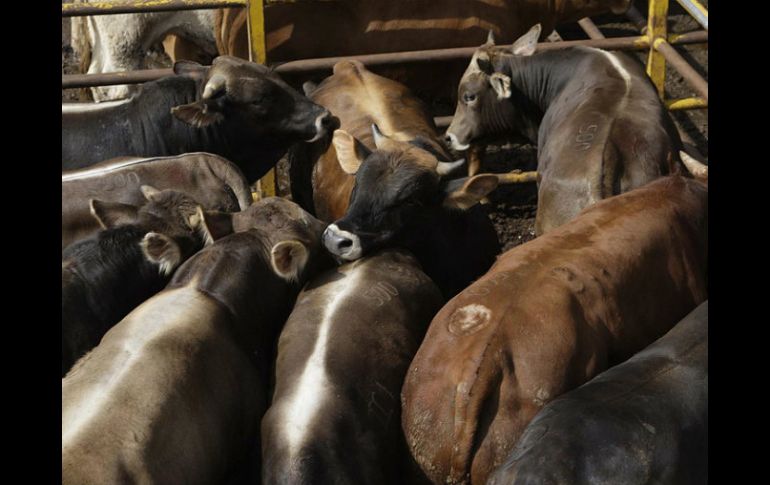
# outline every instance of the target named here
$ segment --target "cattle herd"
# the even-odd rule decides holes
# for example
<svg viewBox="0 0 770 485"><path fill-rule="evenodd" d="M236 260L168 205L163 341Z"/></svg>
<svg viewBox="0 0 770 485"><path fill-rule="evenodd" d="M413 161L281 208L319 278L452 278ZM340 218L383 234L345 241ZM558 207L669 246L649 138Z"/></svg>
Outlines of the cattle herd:
<svg viewBox="0 0 770 485"><path fill-rule="evenodd" d="M537 52L542 26L536 23L509 45L496 45L493 34L475 53L462 76L443 81L457 93L457 109L446 133L439 133L425 104L404 84L371 72L358 60L340 60L322 83L305 83L301 94L269 68L225 54L208 65L177 60L173 76L145 83L122 99L62 105L62 484L257 484L703 484L708 482L708 167L683 152L679 134L641 65L621 53L583 47ZM452 154L512 133L526 137L538 146L536 239L502 253L494 227L479 203L503 182L496 173L464 173L466 161ZM250 186L288 155L291 196L253 199Z"/></svg>

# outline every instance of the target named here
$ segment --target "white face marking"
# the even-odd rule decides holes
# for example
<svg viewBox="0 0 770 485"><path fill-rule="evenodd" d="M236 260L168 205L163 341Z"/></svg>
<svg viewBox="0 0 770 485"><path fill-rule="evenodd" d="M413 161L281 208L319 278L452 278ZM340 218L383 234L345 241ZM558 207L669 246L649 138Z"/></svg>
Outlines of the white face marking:
<svg viewBox="0 0 770 485"><path fill-rule="evenodd" d="M464 336L472 334L487 326L491 319L492 313L490 309L483 305L479 304L469 304L454 311L449 320L448 329L453 335Z"/></svg>
<svg viewBox="0 0 770 485"><path fill-rule="evenodd" d="M316 118L315 122L316 134L310 139L306 140L308 143L313 142L319 139L326 134L327 130L322 124L322 120L327 117L328 117L328 113L323 113Z"/></svg>
<svg viewBox="0 0 770 485"><path fill-rule="evenodd" d="M347 261L353 261L359 259L362 255L362 250L359 237L352 233L339 229L336 224L330 224L324 232L324 236L329 235L346 238L353 242L351 245L341 250L336 247L327 245L327 239L324 237L324 244L329 251Z"/></svg>
<svg viewBox="0 0 770 485"><path fill-rule="evenodd" d="M450 138L450 143L453 149L459 151L467 150L470 146L470 144L463 144L459 143L455 134L450 132L447 132L447 136L451 137Z"/></svg>
<svg viewBox="0 0 770 485"><path fill-rule="evenodd" d="M91 112L103 110L108 110L127 103L131 100L129 98L116 101L110 101L94 103L62 103L62 114L73 114Z"/></svg>
<svg viewBox="0 0 770 485"><path fill-rule="evenodd" d="M292 457L300 451L305 439L309 427L317 416L322 405L327 398L329 383L325 368L327 347L331 327L336 310L348 297L357 293L362 272L354 269L342 279L329 284L329 291L332 296L325 308L324 313L318 328L318 333L313 350L306 363L292 395L283 409L284 432L289 446L289 452Z"/></svg>

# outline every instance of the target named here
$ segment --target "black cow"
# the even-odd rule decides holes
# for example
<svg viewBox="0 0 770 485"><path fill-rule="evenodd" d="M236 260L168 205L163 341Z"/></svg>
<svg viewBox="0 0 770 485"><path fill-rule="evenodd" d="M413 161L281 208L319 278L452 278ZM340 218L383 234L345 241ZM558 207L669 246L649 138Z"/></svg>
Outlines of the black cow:
<svg viewBox="0 0 770 485"><path fill-rule="evenodd" d="M579 388L556 399L544 407L530 424L505 463L494 472L487 483L491 485L568 485L606 483L639 484L704 484L708 482L708 304L707 300L695 309L663 337L627 361L604 372Z"/></svg>
<svg viewBox="0 0 770 485"><path fill-rule="evenodd" d="M313 103L284 82L267 67L229 56L220 56L213 61L211 68L187 61L175 63L174 70L177 75L144 84L136 95L127 100L98 104L62 104L62 169L82 168L107 159L123 156L161 156L203 151L221 155L237 164L250 182L257 180L272 167L293 143L300 141L313 141L323 136L332 125L334 119L326 109Z"/></svg>
<svg viewBox="0 0 770 485"><path fill-rule="evenodd" d="M640 65L623 54L583 46L535 53L540 30L539 23L508 48L494 46L493 36L476 51L459 85L456 111L445 138L457 150L467 149L473 141L504 134L519 134L538 144L538 207L534 231L540 235L574 218L582 209L603 199L641 186L658 177L679 171L677 152L681 147L681 141L674 125L651 82Z"/></svg>
<svg viewBox="0 0 770 485"><path fill-rule="evenodd" d="M116 323L139 304L163 288L178 265L204 246L205 241L214 239L202 223L203 211L195 200L183 193L170 190L160 191L145 185L141 189L149 201L140 208L132 205L91 200L91 212L105 229L90 237L68 246L62 256L62 377L70 369L77 359L98 344L103 335Z"/></svg>

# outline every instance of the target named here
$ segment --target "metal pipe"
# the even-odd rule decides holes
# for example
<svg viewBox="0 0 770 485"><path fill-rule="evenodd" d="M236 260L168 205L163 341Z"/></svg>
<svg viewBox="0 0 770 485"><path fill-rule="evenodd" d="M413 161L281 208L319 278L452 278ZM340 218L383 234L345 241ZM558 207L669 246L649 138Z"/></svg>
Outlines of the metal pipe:
<svg viewBox="0 0 770 485"><path fill-rule="evenodd" d="M74 3L62 4L62 17L85 16L137 13L158 12L203 9L213 9L229 7L247 7L247 0L133 0L129 2L95 2L86 4Z"/></svg>
<svg viewBox="0 0 770 485"><path fill-rule="evenodd" d="M498 176L499 184L525 183L530 182L536 182L538 172L534 171L529 171L527 172L512 172L501 174L495 174Z"/></svg>
<svg viewBox="0 0 770 485"><path fill-rule="evenodd" d="M708 102L701 98L693 97L695 98L690 98L670 99L665 101L666 108L673 111L676 110L708 109Z"/></svg>
<svg viewBox="0 0 770 485"><path fill-rule="evenodd" d="M653 47L664 56L666 60L673 68L677 70L690 85L704 100L708 101L708 84L692 66L669 44L664 40L659 38L655 40Z"/></svg>
<svg viewBox="0 0 770 485"><path fill-rule="evenodd" d="M595 24L590 18L586 17L579 20L578 23L579 25L589 37L591 39L602 39L606 38Z"/></svg>
<svg viewBox="0 0 770 485"><path fill-rule="evenodd" d="M299 60L287 62L277 66L276 71L280 73L299 73L315 70L330 70L337 61L357 59L367 65L388 65L411 62L469 59L477 47L459 48L380 54ZM117 73L62 75L62 89L124 84L138 84L173 74L171 69L156 69L152 70L129 71ZM642 50L648 48L646 37L623 37L593 40L566 41L555 43L539 43L537 49L541 51L565 48L579 45L621 50ZM708 42L708 33L703 31L682 35L672 44L687 44Z"/></svg>
<svg viewBox="0 0 770 485"><path fill-rule="evenodd" d="M704 29L708 30L708 10L701 4L695 0L676 0Z"/></svg>

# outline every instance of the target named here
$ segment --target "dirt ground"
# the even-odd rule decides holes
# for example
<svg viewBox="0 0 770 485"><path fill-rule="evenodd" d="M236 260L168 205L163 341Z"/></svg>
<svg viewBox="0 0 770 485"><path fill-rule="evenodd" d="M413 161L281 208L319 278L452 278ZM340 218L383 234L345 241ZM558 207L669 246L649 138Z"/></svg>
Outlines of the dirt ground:
<svg viewBox="0 0 770 485"><path fill-rule="evenodd" d="M490 203L483 206L494 223L504 251L534 238L534 220L537 204L537 191L534 183L503 186L490 196ZM535 170L537 150L532 144L508 143L501 145L488 147L482 167L482 172L505 172L516 169ZM672 116L678 127L704 156L708 158L708 109L672 112ZM640 34L635 26L623 16L608 15L592 18L606 37L632 36ZM708 81L708 52L703 45L676 46L677 51L694 66L697 71ZM700 26L677 5L672 2L668 27L670 33L682 33L700 30ZM66 74L79 73L78 62L74 55L70 43L69 19L62 19L62 72ZM667 98L678 98L694 96L694 92L677 72L667 66L665 90ZM588 39L586 35L575 22L556 29L564 40ZM429 100L429 105L434 107L436 117L451 115L454 109L454 100ZM170 66L170 62L161 49L159 46L147 56L146 67ZM289 193L287 172L285 162L280 162L278 168L279 192L285 194ZM77 90L62 90L62 102L73 102L79 99ZM646 2L635 2L639 11L646 12ZM645 53L629 53L645 63ZM709 2L703 1L707 8Z"/></svg>

